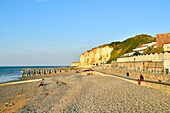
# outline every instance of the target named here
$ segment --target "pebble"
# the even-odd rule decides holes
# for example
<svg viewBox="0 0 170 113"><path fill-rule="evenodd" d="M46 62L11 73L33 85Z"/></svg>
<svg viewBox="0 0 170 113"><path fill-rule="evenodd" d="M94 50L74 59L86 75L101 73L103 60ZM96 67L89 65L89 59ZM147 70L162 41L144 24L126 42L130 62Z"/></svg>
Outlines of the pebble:
<svg viewBox="0 0 170 113"><path fill-rule="evenodd" d="M101 76L93 74L93 76L86 76L78 74L80 75L65 76L55 77L52 79L45 79L46 86L46 90L41 87L39 88L34 96L23 107L17 110L17 113L22 113L26 112L35 113L110 113L112 112L117 113L122 112L126 113L147 112L155 112L166 113L170 112L170 107L169 109L170 101L170 96L166 93L156 89L146 87L133 84L113 77L105 76ZM12 105L7 103L4 105ZM32 90L28 90L27 93L28 93ZM81 82L80 80L81 77Z"/></svg>
<svg viewBox="0 0 170 113"><path fill-rule="evenodd" d="M16 101L12 102L8 102L4 104L6 105L3 106L8 107L15 105L16 103Z"/></svg>

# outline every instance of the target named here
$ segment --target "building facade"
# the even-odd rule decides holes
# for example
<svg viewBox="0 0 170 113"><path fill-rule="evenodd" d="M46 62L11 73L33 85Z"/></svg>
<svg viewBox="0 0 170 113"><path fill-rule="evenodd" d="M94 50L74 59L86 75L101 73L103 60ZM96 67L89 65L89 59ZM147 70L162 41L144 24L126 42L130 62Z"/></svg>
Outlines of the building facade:
<svg viewBox="0 0 170 113"><path fill-rule="evenodd" d="M161 53L157 54L159 53L152 54L142 55L130 57L119 58L118 57L117 62L116 66L120 68L124 68L130 70L145 72L156 73L161 73L170 74L170 53L168 52L164 52L166 53Z"/></svg>
<svg viewBox="0 0 170 113"><path fill-rule="evenodd" d="M166 33L164 34L157 34L156 37L156 46L159 47L163 47L164 44L170 44L170 33Z"/></svg>

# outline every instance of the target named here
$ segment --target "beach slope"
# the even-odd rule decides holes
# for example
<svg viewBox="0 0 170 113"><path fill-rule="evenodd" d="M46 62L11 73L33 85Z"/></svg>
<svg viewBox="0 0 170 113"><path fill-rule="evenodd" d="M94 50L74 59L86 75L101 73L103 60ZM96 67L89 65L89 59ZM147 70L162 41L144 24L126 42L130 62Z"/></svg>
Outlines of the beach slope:
<svg viewBox="0 0 170 113"><path fill-rule="evenodd" d="M95 113L104 112L108 113L115 112L131 112L129 113L138 112L170 112L170 96L169 94L156 89L154 89L140 85L134 84L114 77L108 76L101 76L97 74L89 75L84 74L80 73L72 74L68 76L57 76L49 78L45 78L42 85L42 81L38 81L34 82L2 86L0 88L0 112L13 112L24 113L22 112L39 113L45 112L52 113L71 113L69 112L78 113L86 113L97 112Z"/></svg>

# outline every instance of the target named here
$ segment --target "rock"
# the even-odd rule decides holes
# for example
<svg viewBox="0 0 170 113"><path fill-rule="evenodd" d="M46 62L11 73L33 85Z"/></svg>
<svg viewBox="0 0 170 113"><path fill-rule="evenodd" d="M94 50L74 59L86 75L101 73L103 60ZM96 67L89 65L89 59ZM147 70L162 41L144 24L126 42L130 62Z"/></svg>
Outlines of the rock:
<svg viewBox="0 0 170 113"><path fill-rule="evenodd" d="M15 105L16 103L16 101L12 102L8 102L4 104L6 105L3 106L8 107Z"/></svg>

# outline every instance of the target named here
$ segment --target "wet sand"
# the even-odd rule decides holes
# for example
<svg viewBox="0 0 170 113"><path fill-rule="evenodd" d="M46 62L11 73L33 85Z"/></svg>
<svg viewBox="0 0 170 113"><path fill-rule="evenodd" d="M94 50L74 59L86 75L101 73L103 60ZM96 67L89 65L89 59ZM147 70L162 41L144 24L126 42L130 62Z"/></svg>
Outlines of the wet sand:
<svg viewBox="0 0 170 113"><path fill-rule="evenodd" d="M163 91L140 85L135 84L121 79L109 76L101 76L100 74L94 73L91 75L87 75L88 72L84 73L79 73L67 72L69 73L64 73L60 75L54 75L50 77L44 79L43 85L40 85L41 81L27 83L8 85L0 86L0 113L10 113L14 112L21 113L77 113L90 113L94 112L99 113L110 113L115 112L113 113L121 112L125 113L148 112L157 112L166 113L170 112L170 97L169 93L163 92Z"/></svg>

